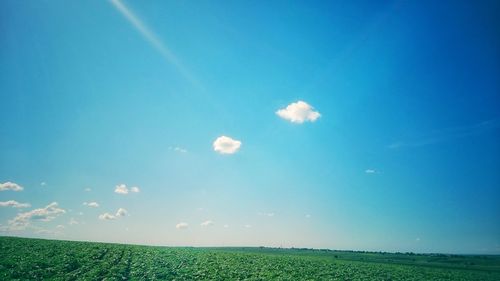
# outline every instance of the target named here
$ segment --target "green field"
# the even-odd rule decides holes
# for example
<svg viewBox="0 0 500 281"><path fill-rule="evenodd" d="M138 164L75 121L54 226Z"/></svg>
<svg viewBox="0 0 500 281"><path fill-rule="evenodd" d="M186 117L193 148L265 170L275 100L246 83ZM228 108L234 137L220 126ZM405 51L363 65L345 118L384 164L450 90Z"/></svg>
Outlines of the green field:
<svg viewBox="0 0 500 281"><path fill-rule="evenodd" d="M486 280L500 280L500 256L458 256L458 255L383 253L298 249L248 248L212 248L160 247L84 242L61 241L7 237L0 237L0 280Z"/></svg>

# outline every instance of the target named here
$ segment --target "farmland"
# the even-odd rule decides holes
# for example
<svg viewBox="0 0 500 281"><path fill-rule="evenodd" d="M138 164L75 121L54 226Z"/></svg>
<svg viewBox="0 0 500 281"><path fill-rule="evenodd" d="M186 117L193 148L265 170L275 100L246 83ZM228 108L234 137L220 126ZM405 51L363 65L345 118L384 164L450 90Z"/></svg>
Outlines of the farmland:
<svg viewBox="0 0 500 281"><path fill-rule="evenodd" d="M500 280L500 256L461 256L457 255L382 253L297 249L253 248L211 248L161 247L130 245L33 239L8 237L0 237L0 280Z"/></svg>

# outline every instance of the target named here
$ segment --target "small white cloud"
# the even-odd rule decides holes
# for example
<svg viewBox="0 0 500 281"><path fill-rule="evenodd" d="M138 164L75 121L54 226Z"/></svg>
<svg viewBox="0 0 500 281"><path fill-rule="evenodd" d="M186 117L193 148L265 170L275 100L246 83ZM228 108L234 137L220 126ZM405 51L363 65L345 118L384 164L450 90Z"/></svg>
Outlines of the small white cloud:
<svg viewBox="0 0 500 281"><path fill-rule="evenodd" d="M416 239L416 242L419 242L421 240L418 236Z"/></svg>
<svg viewBox="0 0 500 281"><path fill-rule="evenodd" d="M202 221L201 226L207 227L205 226L210 226L214 225L214 222L212 220L208 220L203 222Z"/></svg>
<svg viewBox="0 0 500 281"><path fill-rule="evenodd" d="M84 213L83 212L79 212L78 215L83 216Z"/></svg>
<svg viewBox="0 0 500 281"><path fill-rule="evenodd" d="M99 215L99 219L102 220L113 220L117 218L113 215L108 213L104 213L104 214Z"/></svg>
<svg viewBox="0 0 500 281"><path fill-rule="evenodd" d="M22 208L27 208L32 206L28 203L20 203L16 201L12 200L7 201L1 202L0 203L0 207L5 207Z"/></svg>
<svg viewBox="0 0 500 281"><path fill-rule="evenodd" d="M24 188L21 186L15 183L11 182L6 182L4 183L0 183L0 191L5 191L9 190L16 191L22 191Z"/></svg>
<svg viewBox="0 0 500 281"><path fill-rule="evenodd" d="M115 187L115 191L114 192L116 193L125 195L129 193L129 192L136 193L140 192L140 191L139 187L135 186L130 188L130 189L124 184L120 184Z"/></svg>
<svg viewBox="0 0 500 281"><path fill-rule="evenodd" d="M373 169L366 169L365 172L367 174L373 174L377 173L377 171Z"/></svg>
<svg viewBox="0 0 500 281"><path fill-rule="evenodd" d="M300 124L306 121L314 122L321 116L319 112L313 110L312 106L303 101L297 101L297 102L289 104L286 108L276 111L276 114L280 117L291 122Z"/></svg>
<svg viewBox="0 0 500 281"><path fill-rule="evenodd" d="M59 208L57 202L54 202L43 208L35 209L28 212L20 213L13 219L9 221L9 225L16 227L23 228L29 225L31 221L40 221L45 222L50 221L54 219L58 216L67 212L63 209Z"/></svg>
<svg viewBox="0 0 500 281"><path fill-rule="evenodd" d="M125 184L120 184L115 187L115 191L113 192L120 194L128 194L128 189Z"/></svg>
<svg viewBox="0 0 500 281"><path fill-rule="evenodd" d="M242 227L246 228L251 228L252 226L248 224L247 224Z"/></svg>
<svg viewBox="0 0 500 281"><path fill-rule="evenodd" d="M122 217L127 215L128 214L127 210L123 208L119 208L116 213L116 217Z"/></svg>
<svg viewBox="0 0 500 281"><path fill-rule="evenodd" d="M262 216L272 217L276 214L272 212L268 213L264 213L260 212L261 213L257 213L261 216Z"/></svg>
<svg viewBox="0 0 500 281"><path fill-rule="evenodd" d="M70 225L75 225L79 224L79 222L73 218L72 217L68 223Z"/></svg>
<svg viewBox="0 0 500 281"><path fill-rule="evenodd" d="M224 224L223 227L225 228L229 228L229 225L228 224Z"/></svg>
<svg viewBox="0 0 500 281"><path fill-rule="evenodd" d="M41 182L40 184L42 187L47 185L46 182Z"/></svg>
<svg viewBox="0 0 500 281"><path fill-rule="evenodd" d="M310 214L306 214L305 217L307 218L311 218L311 215Z"/></svg>
<svg viewBox="0 0 500 281"><path fill-rule="evenodd" d="M123 208L119 208L116 213L115 215L108 213L106 213L99 215L99 219L102 220L111 220L118 219L118 218L126 216L128 213L128 211L127 210Z"/></svg>
<svg viewBox="0 0 500 281"><path fill-rule="evenodd" d="M181 153L186 153L188 152L187 149L180 147L174 147L170 146L169 149L170 150Z"/></svg>
<svg viewBox="0 0 500 281"><path fill-rule="evenodd" d="M229 137L225 136L220 136L213 142L213 146L214 150L215 151L221 154L233 154L237 152L240 148L242 143L238 140L235 140Z"/></svg>
<svg viewBox="0 0 500 281"><path fill-rule="evenodd" d="M182 222L179 223L175 225L176 229L187 229L188 227L188 223Z"/></svg>
<svg viewBox="0 0 500 281"><path fill-rule="evenodd" d="M56 228L59 229L63 229L66 227L63 225L57 225Z"/></svg>
<svg viewBox="0 0 500 281"><path fill-rule="evenodd" d="M83 205L90 207L97 208L95 207L99 207L99 204L96 202L84 202Z"/></svg>
<svg viewBox="0 0 500 281"><path fill-rule="evenodd" d="M91 190L91 188L85 188L84 191L86 192L90 192Z"/></svg>

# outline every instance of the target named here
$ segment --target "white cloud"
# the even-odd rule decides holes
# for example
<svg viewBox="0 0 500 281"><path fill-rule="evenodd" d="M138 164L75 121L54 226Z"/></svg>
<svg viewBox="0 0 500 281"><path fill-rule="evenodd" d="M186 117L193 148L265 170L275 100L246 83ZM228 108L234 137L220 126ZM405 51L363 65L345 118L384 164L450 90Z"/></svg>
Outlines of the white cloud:
<svg viewBox="0 0 500 281"><path fill-rule="evenodd" d="M106 213L99 215L99 219L102 220L111 220L118 219L118 218L126 216L128 213L128 211L127 210L123 208L119 208L116 213L115 215L108 213Z"/></svg>
<svg viewBox="0 0 500 281"><path fill-rule="evenodd" d="M185 153L187 152L187 150L183 148L177 147L175 147L174 150L178 152Z"/></svg>
<svg viewBox="0 0 500 281"><path fill-rule="evenodd" d="M94 207L93 208L99 207L99 204L96 202L83 202L83 205L90 207Z"/></svg>
<svg viewBox="0 0 500 281"><path fill-rule="evenodd" d="M5 207L22 208L27 208L32 206L28 203L20 203L16 201L12 200L8 200L10 201L0 202L0 207Z"/></svg>
<svg viewBox="0 0 500 281"><path fill-rule="evenodd" d="M128 189L125 184L120 184L115 187L115 191L113 192L120 194L128 194Z"/></svg>
<svg viewBox="0 0 500 281"><path fill-rule="evenodd" d="M79 224L79 222L73 218L71 218L68 224L71 225L75 225Z"/></svg>
<svg viewBox="0 0 500 281"><path fill-rule="evenodd" d="M127 215L128 214L127 210L123 208L119 208L116 213L116 217L122 217Z"/></svg>
<svg viewBox="0 0 500 281"><path fill-rule="evenodd" d="M108 213L104 213L104 214L99 215L99 219L102 220L113 220L117 218L113 215Z"/></svg>
<svg viewBox="0 0 500 281"><path fill-rule="evenodd" d="M251 228L252 226L248 224L247 224L242 227L246 228Z"/></svg>
<svg viewBox="0 0 500 281"><path fill-rule="evenodd" d="M311 218L311 215L310 214L306 214L305 217L307 218Z"/></svg>
<svg viewBox="0 0 500 281"><path fill-rule="evenodd" d="M62 214L67 212L63 209L59 208L57 202L53 202L45 207L33 210L28 212L20 213L13 219L8 221L11 226L26 227L32 221L41 221L45 222L50 221Z"/></svg>
<svg viewBox="0 0 500 281"><path fill-rule="evenodd" d="M237 152L241 146L241 141L235 140L229 137L225 136L220 136L213 142L213 146L214 150L215 151L221 154L233 154Z"/></svg>
<svg viewBox="0 0 500 281"><path fill-rule="evenodd" d="M0 183L0 191L12 190L13 191L22 191L24 188L21 186L15 183L11 182L7 182L3 183Z"/></svg>
<svg viewBox="0 0 500 281"><path fill-rule="evenodd" d="M203 222L199 225L206 227L206 226L210 226L214 225L214 222L212 220L208 220Z"/></svg>
<svg viewBox="0 0 500 281"><path fill-rule="evenodd" d="M263 216L264 216L272 217L276 214L272 212L269 213L265 213L259 212L258 215Z"/></svg>
<svg viewBox="0 0 500 281"><path fill-rule="evenodd" d="M129 193L130 192L135 193L139 193L140 191L139 187L135 186L130 188L130 189L124 184L120 184L115 187L115 191L114 192L116 193L125 195Z"/></svg>
<svg viewBox="0 0 500 281"><path fill-rule="evenodd" d="M228 224L224 224L223 227L225 228L229 228L229 225Z"/></svg>
<svg viewBox="0 0 500 281"><path fill-rule="evenodd" d="M188 223L182 222L179 223L175 225L176 229L187 229L188 227Z"/></svg>
<svg viewBox="0 0 500 281"><path fill-rule="evenodd" d="M57 225L56 228L59 229L63 229L66 227L63 225Z"/></svg>
<svg viewBox="0 0 500 281"><path fill-rule="evenodd" d="M47 185L46 182L41 182L40 184L42 187Z"/></svg>
<svg viewBox="0 0 500 281"><path fill-rule="evenodd" d="M84 191L86 192L90 192L91 190L91 188L85 188Z"/></svg>
<svg viewBox="0 0 500 281"><path fill-rule="evenodd" d="M280 117L293 123L298 123L300 124L306 121L314 122L322 115L318 112L313 110L312 106L303 101L297 101L297 102L289 104L286 108L276 111L276 114Z"/></svg>
<svg viewBox="0 0 500 281"><path fill-rule="evenodd" d="M170 146L169 149L170 150L181 153L186 153L188 152L187 149L180 147L174 147Z"/></svg>
<svg viewBox="0 0 500 281"><path fill-rule="evenodd" d="M373 169L366 169L365 172L367 174L375 174L377 171Z"/></svg>

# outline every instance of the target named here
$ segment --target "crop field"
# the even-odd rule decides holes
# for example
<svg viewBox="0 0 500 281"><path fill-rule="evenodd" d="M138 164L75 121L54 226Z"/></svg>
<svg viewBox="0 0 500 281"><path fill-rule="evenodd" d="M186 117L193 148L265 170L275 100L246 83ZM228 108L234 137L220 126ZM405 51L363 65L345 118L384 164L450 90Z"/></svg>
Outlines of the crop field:
<svg viewBox="0 0 500 281"><path fill-rule="evenodd" d="M48 240L7 237L0 237L0 280L486 280L500 280L500 256L478 256L400 254L298 249L253 248L197 248L161 247Z"/></svg>

